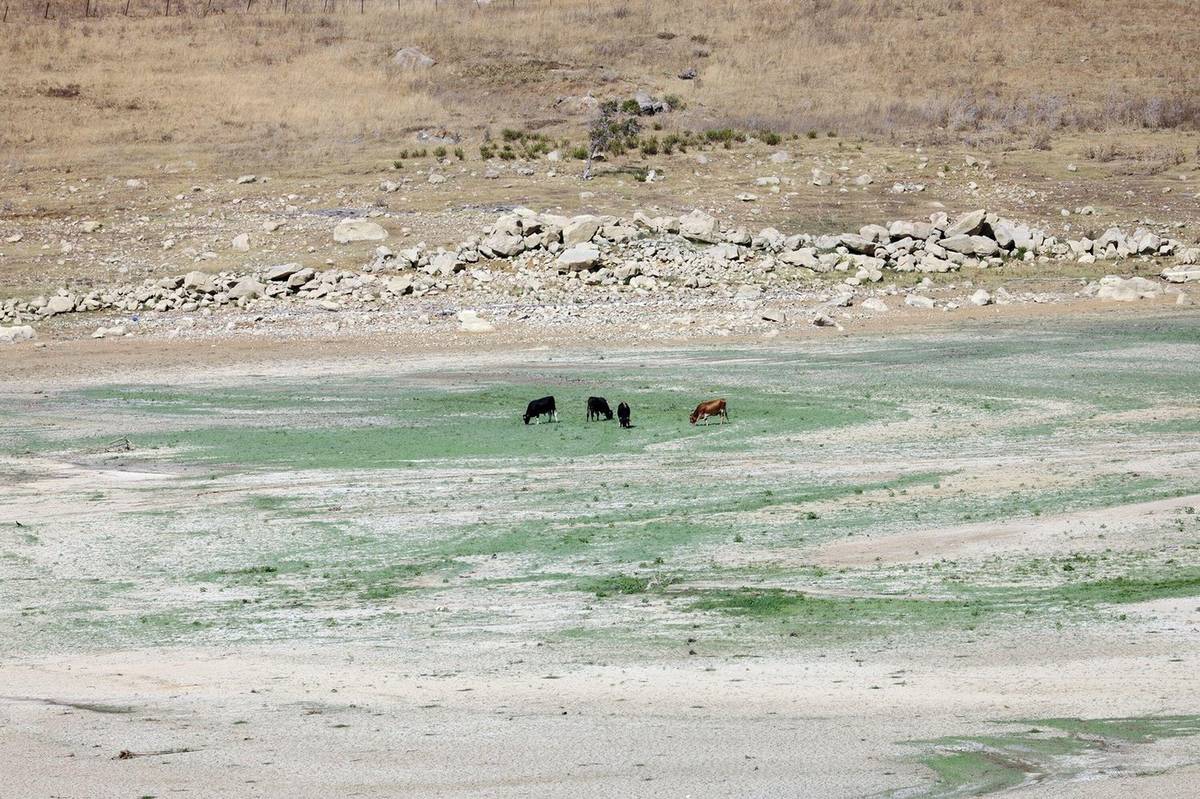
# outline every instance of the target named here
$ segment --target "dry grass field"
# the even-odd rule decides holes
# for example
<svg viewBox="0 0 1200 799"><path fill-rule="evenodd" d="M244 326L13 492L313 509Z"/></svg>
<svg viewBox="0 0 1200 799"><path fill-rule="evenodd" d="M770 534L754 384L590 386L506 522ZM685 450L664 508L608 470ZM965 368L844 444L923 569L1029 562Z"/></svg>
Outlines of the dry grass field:
<svg viewBox="0 0 1200 799"><path fill-rule="evenodd" d="M123 0L96 0L87 19L81 2L51 1L49 21L42 0L13 0L0 33L1 155L9 163L57 165L126 156L151 159L181 152L305 160L394 145L422 129L444 129L472 144L508 125L581 138L587 115L571 97L627 98L637 89L678 96L687 106L662 120L666 129L723 127L937 142L972 141L1045 142L1061 132L1193 127L1200 113L1194 89L1200 79L1200 26L1171 23L1194 10L1185 0L1114 3L1103 0L850 0L683 0L674 3L531 0L509 3L365 0L364 4L341 2L328 14L317 0L262 3L176 1L165 18L163 3L132 0L126 18ZM396 48L418 46L438 63L417 73L398 69L389 61ZM698 72L695 81L676 77L688 67Z"/></svg>

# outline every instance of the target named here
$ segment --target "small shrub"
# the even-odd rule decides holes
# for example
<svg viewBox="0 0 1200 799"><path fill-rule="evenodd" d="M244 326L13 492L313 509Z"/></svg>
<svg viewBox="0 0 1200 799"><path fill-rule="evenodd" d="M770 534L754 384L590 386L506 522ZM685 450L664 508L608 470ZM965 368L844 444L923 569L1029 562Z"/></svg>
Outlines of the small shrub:
<svg viewBox="0 0 1200 799"><path fill-rule="evenodd" d="M436 159L442 159L446 157L447 153L447 149L443 146L437 146L433 152Z"/></svg>
<svg viewBox="0 0 1200 799"><path fill-rule="evenodd" d="M403 166L403 162L400 160L393 160L392 164L392 168L396 170L400 170Z"/></svg>
<svg viewBox="0 0 1200 799"><path fill-rule="evenodd" d="M818 136L818 132L815 130L809 130L806 134L807 139L815 140Z"/></svg>
<svg viewBox="0 0 1200 799"><path fill-rule="evenodd" d="M576 160L586 160L588 155L587 147L581 146L575 146L570 151L570 157Z"/></svg>
<svg viewBox="0 0 1200 799"><path fill-rule="evenodd" d="M652 136L641 141L640 147L641 153L646 156L650 156L657 155L659 151L659 142L657 137Z"/></svg>
<svg viewBox="0 0 1200 799"><path fill-rule="evenodd" d="M465 154L463 148L459 147L455 147L454 154L457 159L461 161L465 160Z"/></svg>
<svg viewBox="0 0 1200 799"><path fill-rule="evenodd" d="M480 155L483 160L489 160L493 157L495 153L492 147L487 144L480 145Z"/></svg>
<svg viewBox="0 0 1200 799"><path fill-rule="evenodd" d="M504 142L514 142L524 138L524 132L515 129L506 128L502 130L501 135Z"/></svg>
<svg viewBox="0 0 1200 799"><path fill-rule="evenodd" d="M72 83L67 85L49 87L41 91L44 96L53 98L68 99L78 97L80 93L80 85Z"/></svg>
<svg viewBox="0 0 1200 799"><path fill-rule="evenodd" d="M686 103L679 95L673 94L667 94L663 99L664 103L670 111L682 110L686 108Z"/></svg>
<svg viewBox="0 0 1200 799"><path fill-rule="evenodd" d="M641 108L637 100L630 98L621 103L619 109L623 114L639 115L641 111Z"/></svg>
<svg viewBox="0 0 1200 799"><path fill-rule="evenodd" d="M760 131L759 136L760 140L769 146L777 146L782 140L780 135L772 131Z"/></svg>

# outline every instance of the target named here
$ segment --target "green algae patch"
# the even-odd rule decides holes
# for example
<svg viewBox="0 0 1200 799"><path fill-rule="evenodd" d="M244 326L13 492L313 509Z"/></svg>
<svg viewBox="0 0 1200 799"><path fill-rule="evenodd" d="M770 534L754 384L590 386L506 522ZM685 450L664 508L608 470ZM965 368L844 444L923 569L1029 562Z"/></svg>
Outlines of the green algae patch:
<svg viewBox="0 0 1200 799"><path fill-rule="evenodd" d="M947 737L930 741L917 741L910 744L925 750L917 759L935 775L931 785L905 788L879 795L878 799L949 799L953 797L982 797L1004 792L1020 786L1038 784L1050 791L1053 784L1083 779L1102 779L1107 776L1128 776L1130 772L1122 768L1121 756L1134 747L1165 739L1200 735L1200 716L1164 716L1096 719L1059 718L1011 722L1030 726L1026 731L1001 734Z"/></svg>

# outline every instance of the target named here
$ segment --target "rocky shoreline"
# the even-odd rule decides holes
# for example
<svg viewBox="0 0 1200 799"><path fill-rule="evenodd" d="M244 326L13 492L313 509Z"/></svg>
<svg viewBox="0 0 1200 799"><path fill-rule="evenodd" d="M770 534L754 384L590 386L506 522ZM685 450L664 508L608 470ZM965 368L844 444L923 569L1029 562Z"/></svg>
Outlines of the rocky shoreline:
<svg viewBox="0 0 1200 799"><path fill-rule="evenodd" d="M698 209L680 217L651 217L639 211L628 218L586 215L569 217L519 209L500 215L488 229L452 250L419 246L394 250L386 246L387 230L369 219L342 219L331 232L338 243L373 242L379 246L361 270L317 269L290 262L251 272L199 271L77 294L64 289L53 295L0 303L0 341L34 338L32 323L67 314L101 312L136 315L178 313L206 317L222 310L310 309L329 312L387 310L410 298L455 298L475 307L525 306L529 308L651 298L689 305L700 296L747 306L784 292L838 308L856 305L869 312L886 312L896 301L921 309L1049 299L981 289L941 302L927 295L928 279L903 288L883 282L886 274L955 272L964 269L999 269L1013 262L1044 264L1050 272L1056 263L1137 262L1140 272L1148 264L1163 280L1111 275L1082 287L1074 296L1126 302L1175 292L1181 305L1191 300L1171 284L1200 280L1200 249L1142 227L1128 233L1112 227L1096 238L1065 239L978 209L953 219L939 212L927 221L864 225L858 232L835 235L786 234L776 229L722 228L716 218ZM485 333L492 325L473 311L459 313L462 330ZM808 320L817 325L837 325L836 320L819 310ZM95 330L95 337L126 334L119 325Z"/></svg>

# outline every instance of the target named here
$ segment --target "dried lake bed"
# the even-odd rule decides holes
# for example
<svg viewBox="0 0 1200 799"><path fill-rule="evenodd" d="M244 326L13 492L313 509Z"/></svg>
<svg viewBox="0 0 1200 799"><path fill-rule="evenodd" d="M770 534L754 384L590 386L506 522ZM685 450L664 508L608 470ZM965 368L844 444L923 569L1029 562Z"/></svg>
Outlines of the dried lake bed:
<svg viewBox="0 0 1200 799"><path fill-rule="evenodd" d="M1200 317L1152 316L1114 320L1064 319L798 343L608 351L531 349L310 362L207 370L181 360L176 369L7 386L0 418L0 672L0 751L45 755L36 786L97 774L103 796L234 793L249 795L560 795L565 783L596 796L662 791L711 795L919 796L1129 790L1129 779L1171 795L1196 777L1196 635L1200 622L1200 357ZM589 394L631 403L634 429L583 420ZM686 415L700 398L727 398L730 423L690 426ZM558 424L521 425L524 402L549 393L558 399ZM255 765L254 784L240 782L236 765Z"/></svg>

